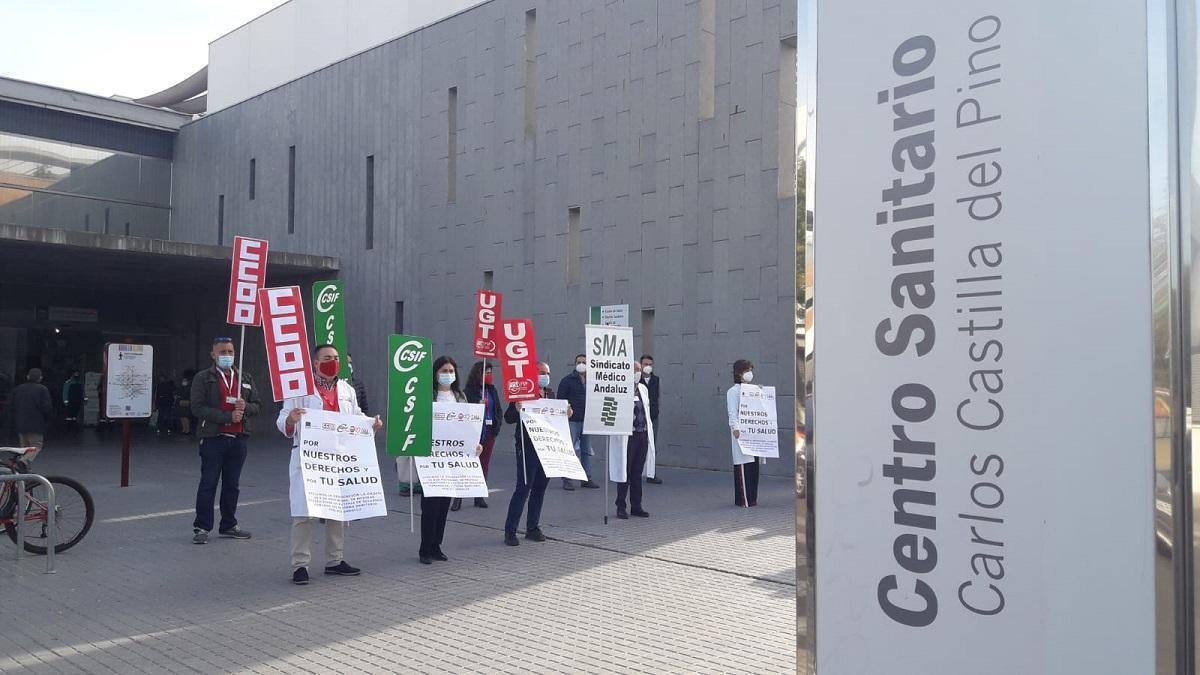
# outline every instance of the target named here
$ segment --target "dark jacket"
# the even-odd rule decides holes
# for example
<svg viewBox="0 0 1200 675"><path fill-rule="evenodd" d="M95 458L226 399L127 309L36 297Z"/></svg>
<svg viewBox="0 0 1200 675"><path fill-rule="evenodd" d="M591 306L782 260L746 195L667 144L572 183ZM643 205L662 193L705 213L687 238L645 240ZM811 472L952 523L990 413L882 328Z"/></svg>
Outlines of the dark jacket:
<svg viewBox="0 0 1200 675"><path fill-rule="evenodd" d="M11 403L14 414L14 424L17 434L45 434L53 417L53 406L49 390L42 383L26 382L11 390Z"/></svg>
<svg viewBox="0 0 1200 675"><path fill-rule="evenodd" d="M219 435L219 426L232 423L232 411L221 410L222 396L221 378L217 373L217 368L214 366L197 373L192 382L190 398L190 414L199 420L198 426L195 432L198 438L211 438ZM252 378L249 373L242 373L242 397L246 402L244 421L258 414L261 408L260 400ZM248 436L248 424L244 424L242 436Z"/></svg>
<svg viewBox="0 0 1200 675"><path fill-rule="evenodd" d="M657 421L659 414L659 404L660 378L652 373L648 380L643 376L639 377L638 382L646 385L649 396L649 401L650 417L652 421Z"/></svg>
<svg viewBox="0 0 1200 675"><path fill-rule="evenodd" d="M490 395L495 407L492 426L485 426L484 432L490 431L492 437L498 437L505 416L502 412L502 404L497 390L494 385L484 385ZM468 403L478 404L482 402L481 390L469 388L465 392Z"/></svg>
<svg viewBox="0 0 1200 675"><path fill-rule="evenodd" d="M354 379L352 382L352 386L355 392L358 405L363 415L368 415L369 411L367 399L367 395L364 382L360 379Z"/></svg>
<svg viewBox="0 0 1200 675"><path fill-rule="evenodd" d="M511 425L515 425L514 434L514 449L520 448L521 437L524 436L524 448L529 450L534 447L532 442L520 421L520 413L514 402L509 404L504 414L504 421ZM542 390L541 398L552 399L557 398L553 389L547 387Z"/></svg>
<svg viewBox="0 0 1200 675"><path fill-rule="evenodd" d="M580 422L584 421L587 385L577 372L572 372L561 380L558 389L558 398L565 399L571 404L572 414L569 419L574 422Z"/></svg>

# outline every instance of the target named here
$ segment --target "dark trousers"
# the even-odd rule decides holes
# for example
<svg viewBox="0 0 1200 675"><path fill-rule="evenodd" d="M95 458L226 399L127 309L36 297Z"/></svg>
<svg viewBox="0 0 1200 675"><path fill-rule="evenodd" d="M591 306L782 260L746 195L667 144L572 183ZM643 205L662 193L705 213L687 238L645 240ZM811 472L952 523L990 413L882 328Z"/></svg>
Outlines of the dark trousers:
<svg viewBox="0 0 1200 675"><path fill-rule="evenodd" d="M240 477L247 454L247 450L244 437L217 436L200 441L199 453L201 460L201 476L196 497L196 517L193 524L193 528L210 531L214 528L214 500L219 482L221 487L219 504L221 516L219 530L228 530L237 526L236 511L240 489Z"/></svg>
<svg viewBox="0 0 1200 675"><path fill-rule="evenodd" d="M480 458L483 473L485 478L488 476L490 464L496 439L496 437L490 433L485 433L481 443L483 449Z"/></svg>
<svg viewBox="0 0 1200 675"><path fill-rule="evenodd" d="M759 473L760 459L754 457L754 461L746 464L735 465L733 474L735 487L735 505L739 506L756 505L758 494Z"/></svg>
<svg viewBox="0 0 1200 675"><path fill-rule="evenodd" d="M423 556L430 556L440 551L451 501L451 497L427 497L423 495L421 499L421 538L419 554Z"/></svg>
<svg viewBox="0 0 1200 675"><path fill-rule="evenodd" d="M616 504L619 510L624 510L627 496L632 511L642 511L642 475L647 457L649 441L646 431L635 431L628 440L626 452L626 463L627 481L618 484Z"/></svg>
<svg viewBox="0 0 1200 675"><path fill-rule="evenodd" d="M519 524L521 514L528 498L528 513L526 521L526 533L538 528L546 490L549 482L534 449L527 446L524 451L524 471L521 467L521 459L522 453L518 450L516 454L517 462L517 479L516 488L510 500L505 526L506 533L515 533Z"/></svg>

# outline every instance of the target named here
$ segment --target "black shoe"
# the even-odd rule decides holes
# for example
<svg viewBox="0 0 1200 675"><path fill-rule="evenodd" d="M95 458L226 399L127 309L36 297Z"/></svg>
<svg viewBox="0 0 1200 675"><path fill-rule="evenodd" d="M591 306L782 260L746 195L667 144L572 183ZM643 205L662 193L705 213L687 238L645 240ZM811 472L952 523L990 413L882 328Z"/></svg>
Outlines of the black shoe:
<svg viewBox="0 0 1200 675"><path fill-rule="evenodd" d="M207 544L209 539L209 532L198 528L193 530L194 533L192 543L198 545Z"/></svg>
<svg viewBox="0 0 1200 675"><path fill-rule="evenodd" d="M510 546L519 546L520 542L515 533L506 531L504 537L504 541L505 545Z"/></svg>
<svg viewBox="0 0 1200 675"><path fill-rule="evenodd" d="M647 518L651 515L644 510L641 509L631 510L631 515L636 517Z"/></svg>
<svg viewBox="0 0 1200 675"><path fill-rule="evenodd" d="M474 506L478 508L489 508L489 506L485 499L477 496L474 500Z"/></svg>
<svg viewBox="0 0 1200 675"><path fill-rule="evenodd" d="M461 509L462 503L462 498L453 498L450 505L450 511L457 511Z"/></svg>
<svg viewBox="0 0 1200 675"><path fill-rule="evenodd" d="M247 531L243 530L236 526L226 530L219 530L219 536L223 538L228 538L241 539L243 540L251 538L251 534Z"/></svg>
<svg viewBox="0 0 1200 675"><path fill-rule="evenodd" d="M299 567L294 570L292 578L292 582L297 585L307 585L309 582L309 575L306 567Z"/></svg>
<svg viewBox="0 0 1200 675"><path fill-rule="evenodd" d="M420 554L419 559L420 563L426 565L431 565L433 560L430 556L424 554Z"/></svg>
<svg viewBox="0 0 1200 675"><path fill-rule="evenodd" d="M563 489L571 491L575 490L575 488L570 480L565 478L561 480Z"/></svg>
<svg viewBox="0 0 1200 675"><path fill-rule="evenodd" d="M588 480L581 482L580 485L581 488L595 489L599 489L601 487L589 479Z"/></svg>
<svg viewBox="0 0 1200 675"><path fill-rule="evenodd" d="M627 519L630 517L624 508L618 508L616 516L619 519Z"/></svg>
<svg viewBox="0 0 1200 675"><path fill-rule="evenodd" d="M327 575L354 576L358 576L361 570L358 568L352 567L343 560L334 566L326 566L323 572Z"/></svg>
<svg viewBox="0 0 1200 675"><path fill-rule="evenodd" d="M655 477L651 477L646 479L647 482L653 484L662 484L663 482L664 481L660 478Z"/></svg>
<svg viewBox="0 0 1200 675"><path fill-rule="evenodd" d="M432 556L433 560L440 561L447 561L450 559L440 550L436 550L438 551L433 552Z"/></svg>
<svg viewBox="0 0 1200 675"><path fill-rule="evenodd" d="M545 542L546 538L544 534L540 528L535 528L526 532L526 539L536 542Z"/></svg>

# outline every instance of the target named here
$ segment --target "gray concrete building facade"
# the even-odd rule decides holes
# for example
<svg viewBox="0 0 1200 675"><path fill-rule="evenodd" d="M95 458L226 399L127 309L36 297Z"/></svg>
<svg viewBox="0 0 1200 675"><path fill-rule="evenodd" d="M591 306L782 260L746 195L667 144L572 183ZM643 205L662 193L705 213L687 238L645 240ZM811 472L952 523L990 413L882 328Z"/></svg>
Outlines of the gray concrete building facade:
<svg viewBox="0 0 1200 675"><path fill-rule="evenodd" d="M637 349L654 355L663 390L659 462L670 465L721 468L730 464L724 393L731 383L731 363L741 357L756 362L759 383L778 387L782 459L765 465L769 473L793 472L795 253L796 2L773 0L492 0L181 126L174 148L171 240L228 246L236 234L268 238L274 250L335 258L347 289L348 332L357 372L383 404L387 334L398 332L430 336L436 348L470 367L474 289L487 286L504 293L504 314L534 319L539 356L550 362L556 382L582 348L589 305L628 303Z"/></svg>

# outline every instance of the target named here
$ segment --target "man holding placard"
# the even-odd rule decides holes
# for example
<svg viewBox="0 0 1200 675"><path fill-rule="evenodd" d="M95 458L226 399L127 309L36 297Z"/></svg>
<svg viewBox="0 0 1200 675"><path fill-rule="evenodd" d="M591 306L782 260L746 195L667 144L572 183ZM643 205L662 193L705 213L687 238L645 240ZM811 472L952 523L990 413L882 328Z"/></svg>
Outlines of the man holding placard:
<svg viewBox="0 0 1200 675"><path fill-rule="evenodd" d="M356 416L362 416L353 387L338 377L341 367L339 353L334 345L322 344L315 349L312 356L315 363L317 394L285 400L277 420L277 428L286 436L294 440L289 471L292 524L291 533L291 563L293 570L293 584L302 585L309 583L308 566L311 560L311 546L313 531L318 520L325 523L326 564L325 575L356 576L361 571L346 563L343 556L345 523L339 520L311 517L310 512L310 497L302 466L302 421L307 411L324 411ZM367 465L374 464L374 477L377 485L379 472L372 442ZM315 448L317 459L329 459L334 453L323 452L324 448ZM378 431L383 424L377 415L371 423L372 431ZM332 475L340 480L358 471ZM381 486L378 500L382 502Z"/></svg>

